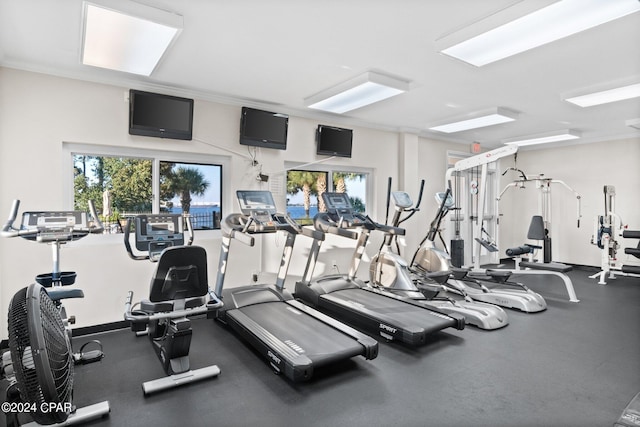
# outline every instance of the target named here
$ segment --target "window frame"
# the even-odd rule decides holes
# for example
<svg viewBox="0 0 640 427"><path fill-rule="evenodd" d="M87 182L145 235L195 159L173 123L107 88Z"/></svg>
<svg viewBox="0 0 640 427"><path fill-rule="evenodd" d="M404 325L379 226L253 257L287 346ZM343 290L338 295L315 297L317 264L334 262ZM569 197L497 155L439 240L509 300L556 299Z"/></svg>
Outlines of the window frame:
<svg viewBox="0 0 640 427"><path fill-rule="evenodd" d="M225 191L224 183L230 181L231 157L227 156L189 152L181 152L166 150L147 149L127 147L67 142L63 142L62 156L63 184L63 203L64 209L73 209L74 203L74 192L73 159L74 155L82 155L108 157L123 157L147 159L152 161L152 213L156 214L160 212L160 162L208 164L221 166L221 219L228 215L228 210L231 205L230 191ZM219 229L214 230L197 230L198 234L220 233Z"/></svg>
<svg viewBox="0 0 640 427"><path fill-rule="evenodd" d="M286 190L287 184L287 172L291 170L300 170L314 172L324 172L328 173L327 186L327 191L334 191L333 174L340 172L352 172L366 175L365 196L365 214L368 214L372 208L374 195L373 184L375 170L372 168L359 167L350 165L321 163L312 164L296 162L285 161L285 167L286 171L284 175L284 199L285 211L287 206L287 194Z"/></svg>

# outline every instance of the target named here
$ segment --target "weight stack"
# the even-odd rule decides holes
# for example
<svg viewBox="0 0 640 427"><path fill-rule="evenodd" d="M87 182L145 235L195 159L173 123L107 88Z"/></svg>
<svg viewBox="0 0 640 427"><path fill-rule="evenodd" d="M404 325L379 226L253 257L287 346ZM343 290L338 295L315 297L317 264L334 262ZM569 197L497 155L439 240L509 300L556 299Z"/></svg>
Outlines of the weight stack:
<svg viewBox="0 0 640 427"><path fill-rule="evenodd" d="M543 243L543 248L544 254L543 261L544 263L548 263L552 262L552 251L551 238L547 236L545 236Z"/></svg>
<svg viewBox="0 0 640 427"><path fill-rule="evenodd" d="M463 266L464 262L464 240L460 239L451 239L451 262L453 266L459 268Z"/></svg>

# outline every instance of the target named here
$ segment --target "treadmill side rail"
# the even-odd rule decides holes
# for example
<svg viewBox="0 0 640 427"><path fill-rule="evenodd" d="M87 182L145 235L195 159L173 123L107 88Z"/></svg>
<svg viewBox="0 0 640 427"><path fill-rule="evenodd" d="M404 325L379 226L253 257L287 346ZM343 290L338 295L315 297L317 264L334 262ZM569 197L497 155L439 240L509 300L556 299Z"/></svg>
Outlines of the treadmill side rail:
<svg viewBox="0 0 640 427"><path fill-rule="evenodd" d="M376 358L378 354L378 342L369 336L319 311L296 300L288 300L287 303L301 311L346 334L357 340L364 348L363 356L369 360Z"/></svg>
<svg viewBox="0 0 640 427"><path fill-rule="evenodd" d="M234 310L226 313L226 318L228 323L233 323L234 329L242 334L243 338L247 339L268 361L276 373L282 373L293 381L297 381L308 380L313 374L313 363L307 356L298 353L292 349L271 333L240 310Z"/></svg>

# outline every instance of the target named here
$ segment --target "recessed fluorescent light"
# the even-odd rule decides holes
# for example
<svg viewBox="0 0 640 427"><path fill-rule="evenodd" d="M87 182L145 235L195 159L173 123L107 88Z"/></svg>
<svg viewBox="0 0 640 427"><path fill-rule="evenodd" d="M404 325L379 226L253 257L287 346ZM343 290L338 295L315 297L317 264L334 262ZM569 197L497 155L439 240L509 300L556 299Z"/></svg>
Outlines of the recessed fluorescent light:
<svg viewBox="0 0 640 427"><path fill-rule="evenodd" d="M636 118L634 119L627 120L625 123L626 125L627 126L631 127L637 130L640 130L640 118Z"/></svg>
<svg viewBox="0 0 640 427"><path fill-rule="evenodd" d="M626 86L603 91L565 99L566 101L582 107L587 107L639 97L640 97L640 83L639 83Z"/></svg>
<svg viewBox="0 0 640 427"><path fill-rule="evenodd" d="M451 133L478 128L504 123L513 121L519 116L515 112L499 107L488 111L475 114L470 117L468 116L463 119L428 128L431 130L447 133Z"/></svg>
<svg viewBox="0 0 640 427"><path fill-rule="evenodd" d="M562 0L515 20L445 49L443 53L479 67L557 40L622 17L640 10L640 2L636 0Z"/></svg>
<svg viewBox="0 0 640 427"><path fill-rule="evenodd" d="M352 79L305 99L304 103L307 107L340 114L389 98L409 90L409 82L375 72L367 72Z"/></svg>
<svg viewBox="0 0 640 427"><path fill-rule="evenodd" d="M82 64L147 76L153 72L165 52L181 31L182 27L182 16L133 2L121 2L117 5L123 7L123 11L118 11L87 2L85 1Z"/></svg>
<svg viewBox="0 0 640 427"><path fill-rule="evenodd" d="M523 137L509 139L503 141L504 144L511 145L524 146L547 143L561 141L576 139L580 138L581 134L575 130L564 130L560 131L557 131Z"/></svg>

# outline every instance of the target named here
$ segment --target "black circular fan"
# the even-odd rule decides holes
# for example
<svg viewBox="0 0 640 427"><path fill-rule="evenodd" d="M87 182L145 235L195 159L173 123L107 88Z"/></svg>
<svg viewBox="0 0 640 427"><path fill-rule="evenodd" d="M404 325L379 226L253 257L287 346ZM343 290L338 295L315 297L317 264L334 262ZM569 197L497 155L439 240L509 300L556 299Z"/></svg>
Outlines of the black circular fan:
<svg viewBox="0 0 640 427"><path fill-rule="evenodd" d="M29 413L38 424L51 424L65 422L69 415L69 411L60 408L71 408L73 381L73 358L69 338L58 309L41 285L36 283L22 289L15 294L10 303L8 321L9 343L13 367L22 402L33 404L35 410Z"/></svg>

